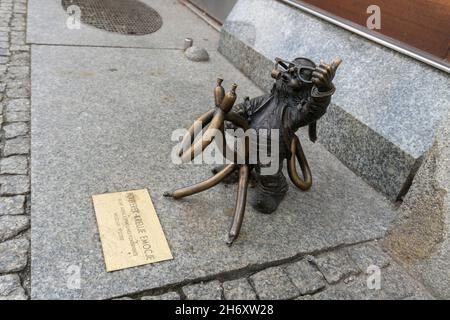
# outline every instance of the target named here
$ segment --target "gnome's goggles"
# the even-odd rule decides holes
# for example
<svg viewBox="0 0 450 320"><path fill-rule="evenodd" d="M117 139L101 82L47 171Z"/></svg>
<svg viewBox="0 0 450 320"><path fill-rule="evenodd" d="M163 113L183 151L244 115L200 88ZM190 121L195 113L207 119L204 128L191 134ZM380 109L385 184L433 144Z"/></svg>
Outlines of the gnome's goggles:
<svg viewBox="0 0 450 320"><path fill-rule="evenodd" d="M315 69L314 67L301 65L279 58L275 58L275 64L274 68L271 73L271 77L277 80L281 78L285 78L287 80L293 77L295 77L302 82L307 84L311 84L313 82L309 79L305 78L305 73L302 71L310 71L307 73L312 73Z"/></svg>

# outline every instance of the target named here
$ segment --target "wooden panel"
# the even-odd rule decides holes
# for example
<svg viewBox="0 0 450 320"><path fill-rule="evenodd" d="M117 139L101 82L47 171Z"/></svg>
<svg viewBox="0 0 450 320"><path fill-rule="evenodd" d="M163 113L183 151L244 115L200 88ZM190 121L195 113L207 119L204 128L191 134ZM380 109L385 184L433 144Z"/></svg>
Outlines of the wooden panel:
<svg viewBox="0 0 450 320"><path fill-rule="evenodd" d="M370 5L378 5L381 9L381 30L374 30L380 33L405 43L411 46L429 53L441 59L449 59L450 27L450 0L341 0L304 0L298 2L304 2L315 6L331 13L337 16L354 22L366 28L366 21L370 14L366 13L367 9Z"/></svg>

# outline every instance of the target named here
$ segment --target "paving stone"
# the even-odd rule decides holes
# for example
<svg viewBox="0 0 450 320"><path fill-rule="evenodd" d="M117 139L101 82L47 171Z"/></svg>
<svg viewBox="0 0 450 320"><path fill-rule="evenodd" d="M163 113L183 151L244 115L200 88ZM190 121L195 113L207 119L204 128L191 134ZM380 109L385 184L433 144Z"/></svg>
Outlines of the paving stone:
<svg viewBox="0 0 450 320"><path fill-rule="evenodd" d="M255 292L246 278L236 279L238 280L227 281L222 284L224 293L225 300L256 300L257 297Z"/></svg>
<svg viewBox="0 0 450 320"><path fill-rule="evenodd" d="M353 274L357 274L359 271L351 260L346 252L342 250L324 254L316 258L314 261L317 266L321 272L324 276L328 283L332 284L337 282L346 277Z"/></svg>
<svg viewBox="0 0 450 320"><path fill-rule="evenodd" d="M30 47L27 45L12 45L9 47L10 51L19 51L28 52L30 51Z"/></svg>
<svg viewBox="0 0 450 320"><path fill-rule="evenodd" d="M424 289L401 268L397 265L390 265L386 268L380 270L380 288L369 288L369 284L373 283L367 274L362 274L353 281L347 284L343 282L337 284L329 287L313 296L314 299L323 300L395 300L418 297L416 298L425 297L432 298L430 294Z"/></svg>
<svg viewBox="0 0 450 320"><path fill-rule="evenodd" d="M419 293L423 291L418 285L413 278L408 275L401 267L395 264L393 264L387 268L381 270L381 288L382 292L387 299L391 299L396 300L412 296Z"/></svg>
<svg viewBox="0 0 450 320"><path fill-rule="evenodd" d="M10 55L9 60L9 65L12 66L16 66L16 65L20 66L31 63L30 62L30 56L29 52L14 52Z"/></svg>
<svg viewBox="0 0 450 320"><path fill-rule="evenodd" d="M325 287L326 283L321 273L309 262L305 258L303 260L290 264L285 267L285 271L288 275L294 284L300 291L301 295L311 294L316 292L321 289Z"/></svg>
<svg viewBox="0 0 450 320"><path fill-rule="evenodd" d="M20 279L18 275L14 274L15 275L8 275L0 276L0 300L26 300L27 296L25 292L20 283Z"/></svg>
<svg viewBox="0 0 450 320"><path fill-rule="evenodd" d="M347 249L347 251L351 259L355 262L358 267L362 272L366 272L368 267L372 265L378 266L379 268L383 268L389 265L390 261L389 256L385 253L377 246L373 244L364 244L362 245L354 246Z"/></svg>
<svg viewBox="0 0 450 320"><path fill-rule="evenodd" d="M24 174L26 175L28 171L28 161L27 156L11 156L9 157L0 159L0 174Z"/></svg>
<svg viewBox="0 0 450 320"><path fill-rule="evenodd" d="M16 137L18 138L8 139L5 141L4 152L4 156L8 156L18 154L29 154L30 150L30 141L29 137Z"/></svg>
<svg viewBox="0 0 450 320"><path fill-rule="evenodd" d="M161 15L164 25L155 33L139 36L124 36L116 33L93 30L88 26L82 25L80 29L74 30L67 28L65 22L68 16L61 7L61 1L43 0L36 3L30 0L28 5L27 40L34 44L56 44L107 46L133 47L168 48L182 49L185 36L194 36L196 45L216 50L219 33L202 21L195 21L199 18L177 1L157 0L142 0L153 8Z"/></svg>
<svg viewBox="0 0 450 320"><path fill-rule="evenodd" d="M25 45L25 33L23 32L12 31L10 34L11 43L13 44L24 45Z"/></svg>
<svg viewBox="0 0 450 320"><path fill-rule="evenodd" d="M10 240L0 243L0 274L4 273L8 273L17 272L22 270L26 267L27 263L29 248L29 241L24 238Z"/></svg>
<svg viewBox="0 0 450 320"><path fill-rule="evenodd" d="M255 274L250 277L250 281L252 281L254 287L259 298L263 300L276 300L291 299L297 297L300 293L297 287L292 283L290 279L281 267L272 267L259 272Z"/></svg>
<svg viewBox="0 0 450 320"><path fill-rule="evenodd" d="M0 56L9 56L10 54L9 50L4 48L0 48Z"/></svg>
<svg viewBox="0 0 450 320"><path fill-rule="evenodd" d="M27 135L29 131L29 127L27 123L23 122L13 122L15 123L10 123L6 124L3 128L5 136L6 139L14 138L19 136L23 136Z"/></svg>
<svg viewBox="0 0 450 320"><path fill-rule="evenodd" d="M31 291L31 269L30 271L31 266L27 266L29 267L22 271L20 275L22 280L22 286L25 291L26 294L29 298Z"/></svg>
<svg viewBox="0 0 450 320"><path fill-rule="evenodd" d="M164 294L156 296L144 296L140 299L143 300L179 300L181 299L179 294L176 292L169 292Z"/></svg>
<svg viewBox="0 0 450 320"><path fill-rule="evenodd" d="M25 196L21 195L17 196L5 197L0 197L0 216L5 215L19 215L24 214L24 212Z"/></svg>
<svg viewBox="0 0 450 320"><path fill-rule="evenodd" d="M6 105L7 110L13 112L29 112L30 110L30 103L29 99L11 99L13 100L9 100Z"/></svg>
<svg viewBox="0 0 450 320"><path fill-rule="evenodd" d="M9 98L29 98L30 96L30 88L27 86L23 86L16 84L8 84L7 88L6 93Z"/></svg>
<svg viewBox="0 0 450 320"><path fill-rule="evenodd" d="M20 112L10 111L7 109L6 113L6 117L5 117L7 122L19 122L30 121L30 113L28 112Z"/></svg>
<svg viewBox="0 0 450 320"><path fill-rule="evenodd" d="M328 287L324 290L312 296L312 299L317 300L369 300L382 299L383 297L381 290L371 289L368 288L364 277L361 277L356 280L347 284L342 282Z"/></svg>
<svg viewBox="0 0 450 320"><path fill-rule="evenodd" d="M8 77L13 80L18 80L25 79L29 77L29 67L27 66L9 66L8 69Z"/></svg>
<svg viewBox="0 0 450 320"><path fill-rule="evenodd" d="M414 295L406 297L401 300L436 300L431 294L422 291L422 292L415 293Z"/></svg>
<svg viewBox="0 0 450 320"><path fill-rule="evenodd" d="M28 229L30 222L29 217L22 215L4 215L0 217L0 242L10 239L14 237L24 230Z"/></svg>
<svg viewBox="0 0 450 320"><path fill-rule="evenodd" d="M204 283L200 283L187 286L182 288L182 289L188 300L222 300L222 287L219 281L215 280L210 282Z"/></svg>
<svg viewBox="0 0 450 320"><path fill-rule="evenodd" d="M15 175L9 176L0 176L0 195L16 195L28 193L30 190L30 180L28 176L19 175Z"/></svg>

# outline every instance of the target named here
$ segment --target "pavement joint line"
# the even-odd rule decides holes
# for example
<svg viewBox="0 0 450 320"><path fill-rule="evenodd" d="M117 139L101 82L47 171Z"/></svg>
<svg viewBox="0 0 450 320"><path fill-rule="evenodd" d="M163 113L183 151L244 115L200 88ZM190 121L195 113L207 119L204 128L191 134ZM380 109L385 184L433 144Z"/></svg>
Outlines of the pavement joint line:
<svg viewBox="0 0 450 320"><path fill-rule="evenodd" d="M174 48L164 47L158 48L150 47L146 47L124 46L115 46L95 45L65 44L40 43L27 43L27 45L38 46L45 46L66 47L71 47L92 48L102 48L123 49L129 49L150 50L163 50L180 51L184 51L184 49L182 48Z"/></svg>

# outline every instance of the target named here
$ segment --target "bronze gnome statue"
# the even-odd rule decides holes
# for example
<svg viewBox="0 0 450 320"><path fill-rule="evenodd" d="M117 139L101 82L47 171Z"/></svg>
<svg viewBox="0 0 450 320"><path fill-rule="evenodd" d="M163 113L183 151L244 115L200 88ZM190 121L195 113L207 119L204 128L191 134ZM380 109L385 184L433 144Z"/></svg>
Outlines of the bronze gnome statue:
<svg viewBox="0 0 450 320"><path fill-rule="evenodd" d="M191 161L213 141L215 132L221 132L224 141L226 125L256 132L257 137L256 149L245 140L245 160L241 162L237 161L238 156L235 150L230 150L226 143L218 143L230 163L215 169L216 174L207 180L192 186L165 193L165 195L177 199L203 191L214 186L239 169L239 181L233 222L226 242L230 245L238 235L241 227L246 204L247 190L251 170L256 180L256 191L250 202L257 211L267 214L274 212L288 191L288 184L282 171L284 159L287 159L289 176L294 184L302 190L308 190L312 184L312 176L298 137L295 133L300 127L309 126L309 139L316 142L316 123L326 112L335 91L333 80L341 60L337 59L328 64L322 62L318 65L306 58L299 58L289 61L275 58L275 67L271 74L275 81L270 93L251 99L245 98L243 103L235 105L237 84L226 95L221 85L222 80L218 78L218 84L215 90L215 108L202 115L198 120L205 131L200 139L195 142L194 125L189 129L182 142L179 154L183 161ZM271 162L263 161L259 156L263 148L271 159ZM303 178L299 178L295 162L299 163ZM278 144L276 157L272 154L273 144ZM250 156L251 151L257 154L256 158ZM233 155L231 159L227 156L231 153ZM277 134L276 140L271 136ZM275 170L267 170L269 166Z"/></svg>

